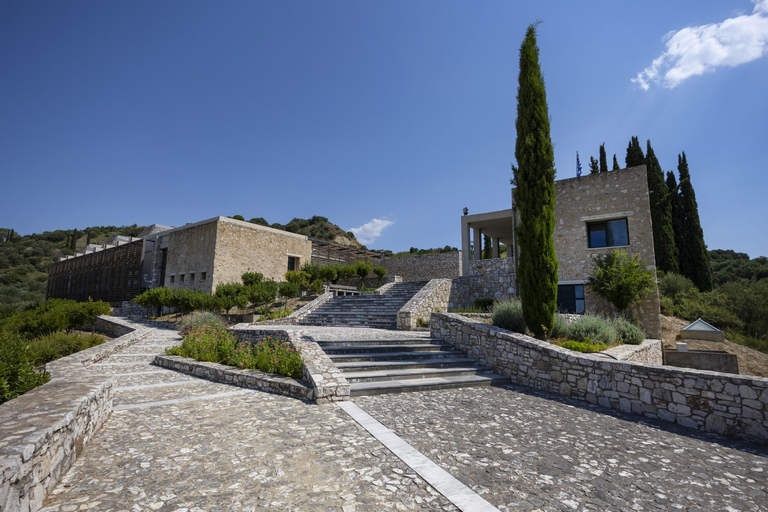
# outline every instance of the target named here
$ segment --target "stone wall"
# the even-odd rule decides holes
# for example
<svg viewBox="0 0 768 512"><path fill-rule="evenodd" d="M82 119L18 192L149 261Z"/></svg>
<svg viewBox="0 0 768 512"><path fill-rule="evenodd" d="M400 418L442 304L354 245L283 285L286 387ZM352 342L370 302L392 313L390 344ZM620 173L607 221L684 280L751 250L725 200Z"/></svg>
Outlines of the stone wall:
<svg viewBox="0 0 768 512"><path fill-rule="evenodd" d="M373 263L387 269L387 276L401 276L404 281L427 281L432 279L443 278L453 279L462 275L461 253L456 251L451 253L437 253L395 258L384 258L378 263Z"/></svg>
<svg viewBox="0 0 768 512"><path fill-rule="evenodd" d="M168 245L165 277L163 286L167 288L180 288L196 290L211 293L215 289L213 284L214 264L214 259L217 241L217 221L204 221L185 226L171 231L168 235ZM190 273L194 273L194 280L190 281ZM180 282L183 274L185 282Z"/></svg>
<svg viewBox="0 0 768 512"><path fill-rule="evenodd" d="M501 299L514 295L515 289L514 260L509 258L496 258L492 259L470 260L468 267L465 271L465 275L454 280L449 303L450 309L471 307L475 300L484 298Z"/></svg>
<svg viewBox="0 0 768 512"><path fill-rule="evenodd" d="M298 323L298 322L334 297L333 292L325 292L300 308L287 317L259 322L252 322L252 325L264 326L265 325L289 325Z"/></svg>
<svg viewBox="0 0 768 512"><path fill-rule="evenodd" d="M649 269L655 269L655 259L646 166L639 166L612 172L593 174L557 181L555 185L556 203L555 209L556 225L554 236L559 268L559 282L585 282L595 271L595 257L609 253L616 248L588 249L587 222L623 218L627 218L630 245L618 248L632 254L637 254L647 263ZM654 293L641 304L635 311L647 336L661 337L661 324L658 291L654 288ZM585 300L588 310L609 312L614 309L585 286Z"/></svg>
<svg viewBox="0 0 768 512"><path fill-rule="evenodd" d="M469 356L493 367L496 372L510 377L512 383L566 396L624 412L674 423L685 427L768 444L768 379L619 361L605 360L605 356L579 354L533 338L472 321L456 314L432 314L431 336L454 344L455 348L467 351Z"/></svg>
<svg viewBox="0 0 768 512"><path fill-rule="evenodd" d="M398 330L412 330L418 327L420 318L424 326L428 324L433 312L447 312L452 286L452 279L432 279L420 290L398 311L397 318L397 326Z"/></svg>
<svg viewBox="0 0 768 512"><path fill-rule="evenodd" d="M114 324L113 333L128 332L118 338L47 364L45 369L52 375L49 382L1 405L0 410L0 511L39 510L44 500L71 466L95 433L104 423L112 411L113 383L111 376L91 370L89 366L141 340L149 331L132 325L112 317L101 317L99 327L103 330L108 322Z"/></svg>
<svg viewBox="0 0 768 512"><path fill-rule="evenodd" d="M246 272L260 272L266 279L284 283L288 265L288 257L292 256L298 259L297 269L302 265L311 261L311 243L306 236L257 225L232 219L220 217L218 223L218 229L215 256L215 267L213 275L213 288L222 283L241 282L241 275Z"/></svg>

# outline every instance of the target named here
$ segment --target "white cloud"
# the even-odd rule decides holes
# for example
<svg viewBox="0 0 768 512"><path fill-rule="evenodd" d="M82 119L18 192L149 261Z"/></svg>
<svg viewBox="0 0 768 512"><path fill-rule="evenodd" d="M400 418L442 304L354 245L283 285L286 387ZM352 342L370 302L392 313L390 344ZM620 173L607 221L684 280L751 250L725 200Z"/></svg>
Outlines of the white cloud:
<svg viewBox="0 0 768 512"><path fill-rule="evenodd" d="M720 66L734 67L760 58L768 52L768 0L753 0L755 6L752 14L727 19L720 23L685 28L666 34L666 50L631 81L647 91L653 83L672 89L690 77L713 71Z"/></svg>
<svg viewBox="0 0 768 512"><path fill-rule="evenodd" d="M351 228L350 231L354 233L356 238L363 244L369 244L374 242L382 233L384 229L394 224L394 222L392 221L375 218L370 221L357 228Z"/></svg>

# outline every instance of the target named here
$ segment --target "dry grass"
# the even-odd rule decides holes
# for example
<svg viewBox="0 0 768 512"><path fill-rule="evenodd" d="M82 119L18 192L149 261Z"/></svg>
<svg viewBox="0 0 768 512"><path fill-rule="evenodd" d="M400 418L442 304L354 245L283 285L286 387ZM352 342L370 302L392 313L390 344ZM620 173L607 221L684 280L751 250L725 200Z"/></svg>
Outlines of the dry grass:
<svg viewBox="0 0 768 512"><path fill-rule="evenodd" d="M768 377L768 354L728 341L722 342L717 342L701 340L686 340L688 347L693 350L719 350L728 352L737 356L740 374L764 377ZM687 326L690 322L662 315L663 341L665 349L676 350L677 336L683 327Z"/></svg>

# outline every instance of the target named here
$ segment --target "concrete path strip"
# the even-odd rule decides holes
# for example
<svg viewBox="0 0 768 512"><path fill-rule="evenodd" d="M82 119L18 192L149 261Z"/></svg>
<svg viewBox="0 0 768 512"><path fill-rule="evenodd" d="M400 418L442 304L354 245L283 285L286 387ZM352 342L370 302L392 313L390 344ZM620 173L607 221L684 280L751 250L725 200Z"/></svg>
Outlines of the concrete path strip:
<svg viewBox="0 0 768 512"><path fill-rule="evenodd" d="M208 400L255 392L252 390L243 390L239 391L234 391L186 398L161 401L147 402L114 406L113 408L113 412L140 409L163 406L195 401Z"/></svg>
<svg viewBox="0 0 768 512"><path fill-rule="evenodd" d="M345 401L335 403L393 453L463 512L499 512L498 509L485 500L461 482L455 478L371 416L353 402Z"/></svg>

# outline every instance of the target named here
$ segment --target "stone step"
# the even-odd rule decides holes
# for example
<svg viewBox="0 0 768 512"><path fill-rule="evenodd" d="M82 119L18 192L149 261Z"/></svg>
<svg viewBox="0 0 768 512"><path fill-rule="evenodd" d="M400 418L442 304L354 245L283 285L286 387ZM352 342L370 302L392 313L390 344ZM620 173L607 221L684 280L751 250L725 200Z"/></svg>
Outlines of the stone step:
<svg viewBox="0 0 768 512"><path fill-rule="evenodd" d="M358 354L362 355L367 354L400 353L411 352L415 353L432 352L440 352L453 347L449 345L437 344L411 344L385 345L379 344L376 345L335 346L337 347L324 346L322 350L333 359L334 355L351 354Z"/></svg>
<svg viewBox="0 0 768 512"><path fill-rule="evenodd" d="M452 358L461 357L465 355L463 351L449 350L443 350L436 352L395 352L358 354L328 354L332 361L336 363L370 361L390 361L409 360L414 361L433 360L445 358Z"/></svg>
<svg viewBox="0 0 768 512"><path fill-rule="evenodd" d="M417 379L405 379L385 381L350 383L350 396L360 396L404 392L423 391L475 386L501 385L510 382L509 378L496 374L487 374L458 376L436 377Z"/></svg>
<svg viewBox="0 0 768 512"><path fill-rule="evenodd" d="M442 340L431 338L400 338L396 339L360 339L338 340L316 340L317 344L325 349L325 347L363 345L386 345L397 344L401 345L412 344L423 344L427 343L436 344L443 344Z"/></svg>
<svg viewBox="0 0 768 512"><path fill-rule="evenodd" d="M348 382L352 383L363 382L376 382L409 379L421 379L439 377L445 377L475 375L492 373L492 367L474 365L476 366L459 366L443 368L418 368L364 371L352 372L344 372L344 376Z"/></svg>
<svg viewBox="0 0 768 512"><path fill-rule="evenodd" d="M476 361L466 357L459 357L449 358L415 360L381 361L335 362L336 367L343 372L371 371L386 370L438 368L443 368L459 366L470 366L476 364Z"/></svg>

